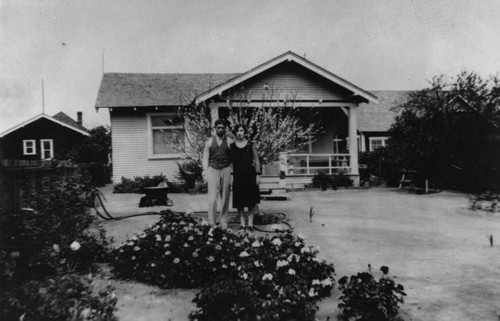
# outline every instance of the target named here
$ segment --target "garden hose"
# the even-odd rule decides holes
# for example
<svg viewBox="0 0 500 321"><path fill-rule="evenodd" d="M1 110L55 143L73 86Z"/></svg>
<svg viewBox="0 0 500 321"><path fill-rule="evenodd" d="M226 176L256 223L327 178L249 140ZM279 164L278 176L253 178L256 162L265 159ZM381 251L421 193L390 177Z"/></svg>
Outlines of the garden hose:
<svg viewBox="0 0 500 321"><path fill-rule="evenodd" d="M269 213L263 212L255 216L254 223L255 223L254 228L259 231L269 233L289 232L293 230L293 228L289 222L287 222L287 214L283 212ZM129 218L142 216L157 215L172 216L177 218L187 215L183 212L175 212L170 210L166 211L141 213L117 217L112 216L105 207L103 200L100 194L96 194L94 201L94 209L97 215L104 220L109 221L117 221ZM190 214L197 218L202 219L201 215L207 214L207 212L203 212L191 212ZM239 220L235 219L228 222L231 224L239 224ZM104 213L103 213L97 208L100 206ZM231 214L238 214L235 212L231 212Z"/></svg>

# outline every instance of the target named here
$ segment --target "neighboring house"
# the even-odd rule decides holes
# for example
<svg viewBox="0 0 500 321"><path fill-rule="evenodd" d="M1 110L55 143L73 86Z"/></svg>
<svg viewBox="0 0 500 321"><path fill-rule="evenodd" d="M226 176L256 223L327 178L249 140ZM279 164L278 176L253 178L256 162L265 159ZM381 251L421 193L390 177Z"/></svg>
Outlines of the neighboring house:
<svg viewBox="0 0 500 321"><path fill-rule="evenodd" d="M331 173L342 172L352 177L356 183L359 179L358 162L358 138L350 141L349 137L361 137L361 150L384 145L387 130L394 118L385 102L395 101L381 92L383 116L374 118L375 110L379 107L376 94L368 92L303 58L292 52L287 52L244 73L234 74L162 74L104 73L96 102L96 109L106 108L110 111L113 155L113 180L116 184L123 177L131 178L137 176L165 174L168 179L175 179L178 173L177 162L183 161L183 156L173 145L173 136L182 133L182 120L176 116L178 106L194 106L205 103L210 109L212 122L219 117L227 116L228 106L257 107L278 101L282 103L291 99L294 107L318 107L321 118L329 120L325 133L299 153L282 153L289 166L287 170L287 182L292 184L308 182L317 171L322 170ZM264 181L271 183L278 181L279 171L276 165L264 168ZM369 120L376 120L377 124L371 125Z"/></svg>
<svg viewBox="0 0 500 321"><path fill-rule="evenodd" d="M82 113L78 112L78 121L74 120L61 111L52 117L45 114L41 114L15 126L7 130L0 134L1 165L6 166L34 166L38 165L44 160L57 159L64 155L75 146L81 143L86 137L90 136L89 131L82 126Z"/></svg>
<svg viewBox="0 0 500 321"><path fill-rule="evenodd" d="M392 109L402 103L411 91L369 91L377 97L378 102L377 106L371 103L362 103L360 106L358 115L359 147L360 151L373 151L377 148L381 147L385 147L390 136L388 132L391 126L394 123L397 113Z"/></svg>

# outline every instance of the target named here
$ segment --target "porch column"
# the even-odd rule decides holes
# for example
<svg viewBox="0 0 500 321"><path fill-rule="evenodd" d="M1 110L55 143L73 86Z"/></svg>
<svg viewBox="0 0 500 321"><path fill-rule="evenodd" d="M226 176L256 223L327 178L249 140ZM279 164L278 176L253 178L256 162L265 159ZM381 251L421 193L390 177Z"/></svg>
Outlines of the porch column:
<svg viewBox="0 0 500 321"><path fill-rule="evenodd" d="M358 159L358 154L357 131L357 107L351 106L349 109L349 113L348 117L349 121L349 149L350 159L351 175L358 175L357 181L359 186L359 178ZM356 186L356 179L355 184Z"/></svg>

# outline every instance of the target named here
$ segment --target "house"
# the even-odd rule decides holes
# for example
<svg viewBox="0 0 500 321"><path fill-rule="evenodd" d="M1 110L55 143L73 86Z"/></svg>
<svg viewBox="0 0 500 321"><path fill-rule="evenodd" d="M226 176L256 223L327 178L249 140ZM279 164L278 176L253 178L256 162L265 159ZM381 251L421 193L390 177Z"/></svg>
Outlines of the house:
<svg viewBox="0 0 500 321"><path fill-rule="evenodd" d="M369 91L377 97L378 102L377 106L372 103L364 103L360 104L358 114L359 149L364 152L367 151L373 151L377 148L381 147L385 147L389 138L389 129L394 122L397 114L393 109L405 100L407 96L412 91L406 91L387 90L383 91Z"/></svg>
<svg viewBox="0 0 500 321"><path fill-rule="evenodd" d="M375 94L369 92L292 52L287 52L243 73L229 74L151 74L129 73L104 73L96 101L96 109L109 109L111 122L113 154L113 180L116 184L123 177L131 178L137 176L162 174L174 180L178 172L177 162L182 161L182 156L173 145L172 137L182 129L182 121L176 113L178 107L205 104L210 108L212 121L227 114L228 106L239 104L244 107L257 107L274 102L284 102L293 96L293 106L298 108L317 107L321 118L327 120L325 132L302 151L297 153L282 152L281 163L289 164L287 171L287 184L299 184L309 182L314 174L320 170L335 173L342 172L352 177L355 183L359 180L358 159L358 138L350 141L349 137L360 137L361 150L372 149L384 144L390 120L377 119L376 124L370 124L378 101ZM280 170L278 163L263 168L263 181L271 184L278 182ZM390 114L390 119L394 118L389 105L394 99L382 95L384 117Z"/></svg>
<svg viewBox="0 0 500 321"><path fill-rule="evenodd" d="M35 166L39 165L41 161L61 158L71 149L82 142L87 137L91 135L86 128L82 126L82 113L78 111L78 121L74 120L62 111L51 117L43 113L0 133L1 164L4 166Z"/></svg>

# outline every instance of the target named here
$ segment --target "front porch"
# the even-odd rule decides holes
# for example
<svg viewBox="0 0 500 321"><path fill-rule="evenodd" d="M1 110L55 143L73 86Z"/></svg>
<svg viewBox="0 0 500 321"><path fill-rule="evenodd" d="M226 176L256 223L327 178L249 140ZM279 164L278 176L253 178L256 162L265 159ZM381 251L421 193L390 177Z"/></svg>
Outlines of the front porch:
<svg viewBox="0 0 500 321"><path fill-rule="evenodd" d="M351 154L344 153L326 154L297 153L281 152L279 161L273 164L263 166L261 181L261 189L300 189L312 182L312 178L319 172L323 172L330 175L342 174L350 177L353 181L353 186L359 186L359 174L357 168L353 169L351 162Z"/></svg>

